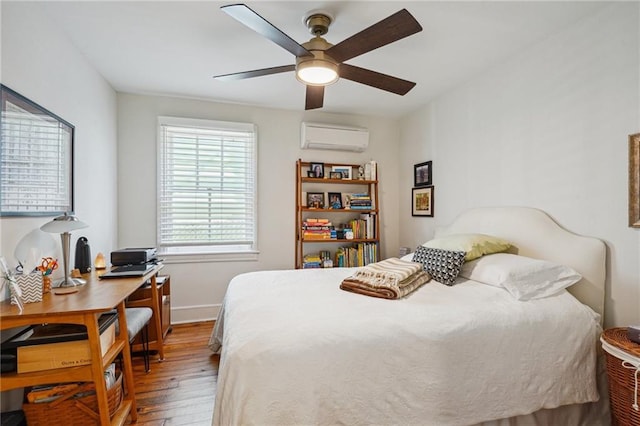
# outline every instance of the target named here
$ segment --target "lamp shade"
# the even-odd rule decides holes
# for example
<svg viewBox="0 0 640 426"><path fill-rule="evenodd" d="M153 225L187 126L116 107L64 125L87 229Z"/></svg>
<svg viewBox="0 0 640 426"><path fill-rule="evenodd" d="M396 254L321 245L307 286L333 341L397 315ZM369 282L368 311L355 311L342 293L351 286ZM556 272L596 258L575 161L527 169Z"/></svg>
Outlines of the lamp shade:
<svg viewBox="0 0 640 426"><path fill-rule="evenodd" d="M331 61L319 58L304 60L299 61L296 72L296 76L298 80L306 84L322 86L331 84L337 81L339 77L337 71L337 65Z"/></svg>
<svg viewBox="0 0 640 426"><path fill-rule="evenodd" d="M42 225L40 229L45 232L54 233L62 233L84 228L88 227L87 224L79 220L76 216L65 213L64 215L56 217L51 221Z"/></svg>
<svg viewBox="0 0 640 426"><path fill-rule="evenodd" d="M73 287L77 285L86 283L86 281L72 278L69 275L69 269L70 233L71 231L88 227L89 226L73 215L65 213L64 215L56 217L51 221L41 226L41 231L52 233L60 233L62 248L64 272L65 277L61 282L58 287ZM54 294L68 294L68 289L57 288L53 290Z"/></svg>

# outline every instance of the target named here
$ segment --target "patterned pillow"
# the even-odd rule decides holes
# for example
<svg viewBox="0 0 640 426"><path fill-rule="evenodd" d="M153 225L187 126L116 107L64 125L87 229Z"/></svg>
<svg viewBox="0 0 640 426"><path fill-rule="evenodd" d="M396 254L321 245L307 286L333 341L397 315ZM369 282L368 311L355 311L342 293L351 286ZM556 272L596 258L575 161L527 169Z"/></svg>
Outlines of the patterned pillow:
<svg viewBox="0 0 640 426"><path fill-rule="evenodd" d="M443 284L450 286L454 284L464 262L466 253L463 251L452 251L426 247L422 246L418 246L412 259L413 262L422 263L423 269L431 275L433 279Z"/></svg>

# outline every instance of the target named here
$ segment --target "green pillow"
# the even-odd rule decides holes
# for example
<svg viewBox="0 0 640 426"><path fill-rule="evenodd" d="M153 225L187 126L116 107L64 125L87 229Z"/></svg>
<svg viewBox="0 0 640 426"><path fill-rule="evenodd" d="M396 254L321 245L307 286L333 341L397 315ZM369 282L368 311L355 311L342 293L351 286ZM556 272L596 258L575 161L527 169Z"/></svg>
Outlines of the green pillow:
<svg viewBox="0 0 640 426"><path fill-rule="evenodd" d="M453 251L462 251L466 252L465 261L469 261L480 257L484 255L507 251L512 245L511 243L498 237L482 234L454 234L430 240L422 245L427 247Z"/></svg>

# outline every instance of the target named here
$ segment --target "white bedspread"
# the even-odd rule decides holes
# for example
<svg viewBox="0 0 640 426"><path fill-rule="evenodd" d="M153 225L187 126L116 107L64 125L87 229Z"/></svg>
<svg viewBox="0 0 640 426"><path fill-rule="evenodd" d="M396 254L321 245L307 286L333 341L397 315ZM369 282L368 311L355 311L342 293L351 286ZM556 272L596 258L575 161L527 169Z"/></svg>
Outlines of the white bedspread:
<svg viewBox="0 0 640 426"><path fill-rule="evenodd" d="M238 275L229 285L219 323L211 339L212 350L216 348L216 340L224 331L213 425L374 424L465 425L534 412L539 409L598 400L595 377L596 345L599 332L598 315L566 292L544 299L524 302L516 301L504 290L459 278L460 284L450 287L432 281L406 298L398 300L379 299L342 291L338 288L342 279L352 274L353 267L322 270L265 271Z"/></svg>

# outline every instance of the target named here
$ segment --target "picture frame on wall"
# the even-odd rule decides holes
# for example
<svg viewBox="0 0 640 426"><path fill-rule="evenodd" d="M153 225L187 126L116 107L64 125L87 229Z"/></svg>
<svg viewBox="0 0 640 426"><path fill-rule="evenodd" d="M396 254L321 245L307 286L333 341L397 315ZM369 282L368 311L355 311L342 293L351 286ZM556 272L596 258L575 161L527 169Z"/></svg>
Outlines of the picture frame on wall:
<svg viewBox="0 0 640 426"><path fill-rule="evenodd" d="M429 186L433 184L432 179L432 161L427 161L422 163L416 164L414 166L414 186L416 187Z"/></svg>
<svg viewBox="0 0 640 426"><path fill-rule="evenodd" d="M422 187L412 188L412 216L425 217L434 217L434 186L429 186L427 187Z"/></svg>
<svg viewBox="0 0 640 426"><path fill-rule="evenodd" d="M640 228L640 133L629 135L629 227Z"/></svg>

